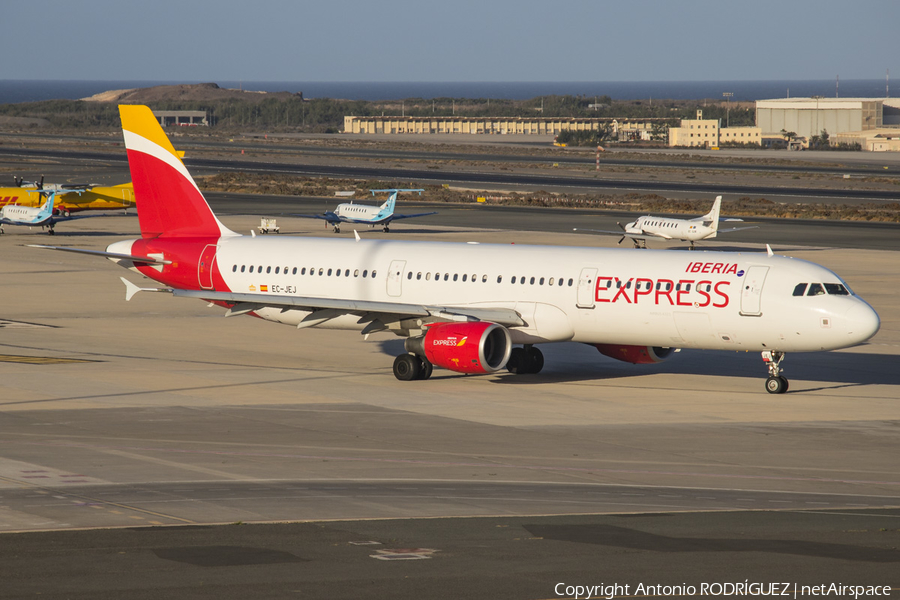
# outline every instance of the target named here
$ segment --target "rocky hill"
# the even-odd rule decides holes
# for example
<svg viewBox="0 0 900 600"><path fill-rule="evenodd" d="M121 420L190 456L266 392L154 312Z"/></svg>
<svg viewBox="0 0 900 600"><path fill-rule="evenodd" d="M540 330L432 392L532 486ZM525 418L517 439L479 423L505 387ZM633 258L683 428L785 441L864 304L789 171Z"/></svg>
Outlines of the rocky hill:
<svg viewBox="0 0 900 600"><path fill-rule="evenodd" d="M266 99L272 98L280 100L286 100L293 97L302 97L302 94L293 94L289 92L279 92L273 93L221 88L215 83L163 85L146 88L127 89L106 91L84 99L85 101L111 103L136 104L147 104L167 102L210 102L224 100L239 100L247 102L260 102Z"/></svg>

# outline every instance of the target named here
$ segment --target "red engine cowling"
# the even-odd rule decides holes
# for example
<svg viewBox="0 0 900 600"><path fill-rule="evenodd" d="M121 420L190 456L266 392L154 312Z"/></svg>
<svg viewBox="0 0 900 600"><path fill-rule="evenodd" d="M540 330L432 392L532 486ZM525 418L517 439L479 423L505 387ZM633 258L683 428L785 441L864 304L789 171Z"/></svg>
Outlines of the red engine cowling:
<svg viewBox="0 0 900 600"><path fill-rule="evenodd" d="M487 322L468 322L466 323L440 323L430 326L424 336L407 340L407 348L414 352L421 351L429 361L435 365L457 372L479 374L494 372L504 368L510 356L512 344L508 331L502 326Z"/></svg>
<svg viewBox="0 0 900 600"><path fill-rule="evenodd" d="M594 344L598 351L604 355L618 360L635 364L648 364L659 363L666 359L674 352L675 348L644 346L602 344Z"/></svg>

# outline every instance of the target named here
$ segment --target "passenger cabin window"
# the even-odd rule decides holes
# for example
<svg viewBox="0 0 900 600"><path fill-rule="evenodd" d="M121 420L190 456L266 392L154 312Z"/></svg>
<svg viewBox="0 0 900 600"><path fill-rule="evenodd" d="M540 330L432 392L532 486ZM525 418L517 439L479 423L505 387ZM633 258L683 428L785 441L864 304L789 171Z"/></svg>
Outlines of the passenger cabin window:
<svg viewBox="0 0 900 600"><path fill-rule="evenodd" d="M805 293L808 283L801 283L796 285L793 291L792 295L796 297L803 296Z"/></svg>
<svg viewBox="0 0 900 600"><path fill-rule="evenodd" d="M818 283L811 283L807 292L807 296L813 296L824 295L825 291L822 285Z"/></svg>

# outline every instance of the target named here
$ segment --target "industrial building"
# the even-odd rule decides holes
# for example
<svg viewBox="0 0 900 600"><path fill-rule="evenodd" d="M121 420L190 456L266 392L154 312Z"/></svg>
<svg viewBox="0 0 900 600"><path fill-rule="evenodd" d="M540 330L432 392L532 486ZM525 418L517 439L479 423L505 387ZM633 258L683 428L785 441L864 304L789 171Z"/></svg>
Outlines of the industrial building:
<svg viewBox="0 0 900 600"><path fill-rule="evenodd" d="M761 131L759 127L735 127L724 128L720 126L720 119L703 119L702 110L697 110L697 119L682 119L680 127L669 127L669 147L679 146L686 147L704 147L708 148L717 147L725 143L753 144L757 145L761 144Z"/></svg>
<svg viewBox="0 0 900 600"><path fill-rule="evenodd" d="M863 150L878 151L900 150L900 99L888 98L836 98L813 97L761 100L756 102L756 121L766 139L783 139L782 131L795 133L803 146L814 136L819 136L824 129L829 134L831 143L859 143Z"/></svg>
<svg viewBox="0 0 900 600"><path fill-rule="evenodd" d="M209 126L207 111L195 111L181 110L169 111L157 110L152 112L159 122L161 126Z"/></svg>
<svg viewBox="0 0 900 600"><path fill-rule="evenodd" d="M381 134L484 134L515 135L556 135L565 130L584 131L595 131L608 126L612 128L612 138L623 140L649 140L655 122L664 120L651 118L622 121L614 119L584 118L524 117L480 117L458 116L422 117L392 116L344 116L344 133Z"/></svg>

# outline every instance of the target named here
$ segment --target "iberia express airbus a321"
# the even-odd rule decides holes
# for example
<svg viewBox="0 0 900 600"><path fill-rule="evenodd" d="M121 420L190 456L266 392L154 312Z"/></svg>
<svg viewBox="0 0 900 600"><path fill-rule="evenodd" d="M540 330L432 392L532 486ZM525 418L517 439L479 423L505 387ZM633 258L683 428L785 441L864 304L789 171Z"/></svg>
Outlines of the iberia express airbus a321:
<svg viewBox="0 0 900 600"><path fill-rule="evenodd" d="M766 253L678 252L543 246L309 238L246 237L229 230L217 219L151 112L145 106L119 106L138 210L142 238L112 243L105 252L58 248L104 256L165 286L149 289L213 302L227 309L226 315L249 314L291 326L360 330L364 335L385 330L406 338L406 352L394 360L394 374L400 380L427 379L435 366L462 373L492 373L506 368L513 373L536 373L544 364L537 344L575 341L596 346L602 354L634 363L659 362L677 348L760 351L770 371L765 387L771 394L784 392L788 385L779 368L786 351L827 351L863 343L879 330L879 315L833 272L813 263ZM125 280L129 300L140 288Z"/></svg>

